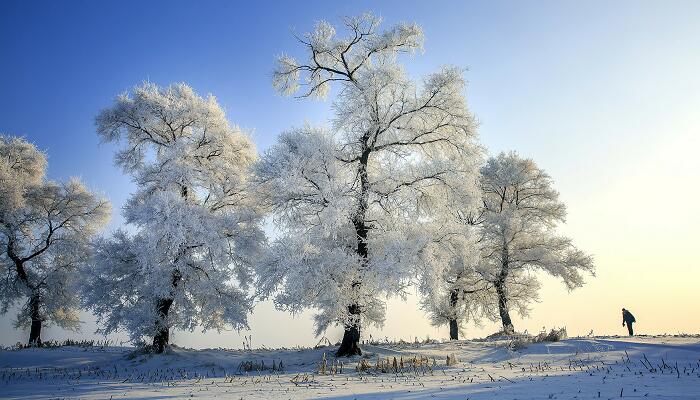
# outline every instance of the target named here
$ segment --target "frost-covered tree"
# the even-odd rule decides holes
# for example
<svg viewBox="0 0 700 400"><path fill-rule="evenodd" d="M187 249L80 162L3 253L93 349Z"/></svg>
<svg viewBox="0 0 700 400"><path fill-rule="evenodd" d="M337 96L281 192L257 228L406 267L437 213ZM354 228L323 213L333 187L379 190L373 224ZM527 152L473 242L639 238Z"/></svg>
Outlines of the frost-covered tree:
<svg viewBox="0 0 700 400"><path fill-rule="evenodd" d="M384 295L402 295L409 278L421 264L421 252L433 239L439 223L434 216L442 211L449 196L470 196L474 193L452 189L463 186L459 179L460 173L477 168L478 150L475 144L475 120L468 110L462 93L465 85L460 70L446 67L416 85L408 78L397 60L399 53L412 53L422 47L423 35L419 27L412 24L400 24L385 31L378 31L380 20L370 14L343 20L348 35L338 37L333 26L322 20L313 30L299 39L306 53L301 61L286 55L279 57L272 84L281 93L290 95L301 91L301 97L325 98L333 85L339 90L333 101L334 116L331 130L306 126L283 134L257 165L257 175L263 204L271 210L282 231L259 269L263 293L274 293L278 307L295 311L310 307L319 309L316 319L317 334L333 324L344 326L344 335L337 356L361 354L359 343L362 326L367 323L382 324L385 312Z"/></svg>
<svg viewBox="0 0 700 400"><path fill-rule="evenodd" d="M526 315L529 303L536 298L539 283L534 273L539 270L561 279L568 289L572 290L584 284L583 273L594 274L594 264L591 256L576 248L570 239L556 234L556 226L565 220L566 211L557 191L553 187L552 179L531 160L522 158L512 151L489 159L481 171L481 185L483 193L483 208L477 220L481 252L481 261L477 269L480 275L494 287L500 319L505 334L512 334L514 330L509 311L515 307L521 315Z"/></svg>
<svg viewBox="0 0 700 400"><path fill-rule="evenodd" d="M464 213L460 210L454 213L454 224L444 226L437 241L428 247L423 253L427 268L421 276L419 288L421 295L420 307L428 314L431 324L435 326L449 325L450 340L458 340L461 329L468 322L480 323L482 318L494 319L494 286L477 273L477 269L480 258L479 247L471 225L467 220L473 213Z"/></svg>
<svg viewBox="0 0 700 400"><path fill-rule="evenodd" d="M102 197L91 192L76 178L63 183L45 180L46 156L32 144L21 138L0 135L0 276L0 311L3 315L14 305L23 302L15 323L16 327L30 327L29 345L41 345L41 330L43 325L53 323L63 328L75 330L79 328L78 309L79 303L75 288L79 267L88 261L91 251L91 239L108 221L111 211L110 203Z"/></svg>
<svg viewBox="0 0 700 400"><path fill-rule="evenodd" d="M450 196L446 201L447 206L433 221L440 221L439 229L433 237L433 241L424 249L421 256L425 268L421 273L418 287L421 295L420 306L429 316L431 324L435 326L449 325L450 340L458 340L460 333L468 321L479 324L482 318L494 319L495 313L494 286L477 272L480 260L480 246L478 232L475 225L479 221L482 210L473 198L481 198L481 192L478 186L480 177L478 168L461 171L461 192L470 192L470 196Z"/></svg>
<svg viewBox="0 0 700 400"><path fill-rule="evenodd" d="M100 112L96 119L97 131L103 141L123 143L123 149L116 154L116 164L133 177L138 190L128 201L123 210L126 221L133 229L118 232L110 238L99 241L93 268L86 273L86 304L98 315L106 333L125 327L135 342L149 336L156 352L162 352L169 341L171 328L192 330L196 327L219 330L228 326L238 329L245 327L252 303L248 290L252 277L250 267L264 240L258 212L247 191L249 168L256 159L255 148L249 136L230 124L213 96L201 98L187 84L176 84L163 88L146 83L118 97L112 106Z"/></svg>

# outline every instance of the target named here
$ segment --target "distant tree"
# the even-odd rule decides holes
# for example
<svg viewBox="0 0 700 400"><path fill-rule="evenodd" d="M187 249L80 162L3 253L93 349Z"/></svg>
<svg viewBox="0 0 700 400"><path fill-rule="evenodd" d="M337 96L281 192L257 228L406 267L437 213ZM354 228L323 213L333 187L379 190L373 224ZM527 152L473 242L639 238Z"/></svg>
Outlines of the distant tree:
<svg viewBox="0 0 700 400"><path fill-rule="evenodd" d="M512 334L514 329L509 311L516 306L521 315L526 315L529 303L538 296L539 283L533 272L541 271L561 279L568 289L572 290L584 284L583 273L594 274L594 265L592 257L577 249L569 238L557 235L555 229L559 223L564 222L566 213L565 206L559 199L559 194L553 187L552 179L531 160L522 158L512 151L489 159L481 171L481 185L483 193L483 207L477 221L481 251L481 260L477 270L480 276L492 285L496 294L499 315L506 334Z"/></svg>
<svg viewBox="0 0 700 400"><path fill-rule="evenodd" d="M469 224L454 224L451 229L443 228L443 236L424 251L422 257L426 260L427 270L422 274L419 287L421 295L420 307L427 313L433 326L449 325L450 340L458 340L460 332L467 322L481 323L482 318L494 319L495 294L493 285L478 274L476 269L479 261L479 248Z"/></svg>
<svg viewBox="0 0 700 400"><path fill-rule="evenodd" d="M301 91L301 97L325 98L334 84L340 90L333 102L334 118L331 130L306 126L283 134L278 143L266 153L257 167L262 203L270 209L281 228L281 235L273 244L259 272L263 293L275 293L276 306L293 311L311 307L319 310L316 319L317 333L333 324L344 326L344 336L336 356L361 355L359 343L362 326L367 323L382 324L385 312L384 295L402 295L409 279L420 265L420 252L433 238L439 224L434 219L445 206L444 199L460 185L459 176L463 170L477 170L478 150L475 144L475 120L467 109L463 95L464 83L459 69L446 68L426 78L419 89L410 81L397 61L398 54L414 52L422 47L423 33L417 25L401 24L382 32L377 31L381 20L371 15L344 19L349 36L337 38L333 27L324 21L318 23L314 31L299 39L307 54L301 62L287 55L280 56L272 82L279 92L290 95Z"/></svg>
<svg viewBox="0 0 700 400"><path fill-rule="evenodd" d="M99 241L93 267L86 272L86 305L94 311L104 325L103 332L108 333L121 328L128 330L135 342L147 336L152 338L155 351L161 353L169 342L171 328L192 330L196 327L219 330L229 325L235 328L245 327L252 303L248 290L252 277L250 266L265 238L260 227L260 217L247 191L249 168L256 158L255 148L250 138L236 127L231 127L214 97L201 98L186 84L176 84L163 88L146 83L118 97L114 105L100 112L96 119L97 131L103 141L123 143L124 148L116 154L116 164L133 177L138 190L128 201L123 211L127 224L134 226L130 233L119 231L110 238Z"/></svg>
<svg viewBox="0 0 700 400"><path fill-rule="evenodd" d="M476 224L479 220L482 211L475 199L480 199L482 195L479 187L479 172L477 167L460 171L461 186L453 187L452 195L446 198L447 206L432 220L439 228L434 234L432 240L420 254L425 269L419 274L420 278L418 287L421 295L420 306L429 316L431 324L437 327L449 325L450 340L458 340L460 333L467 322L480 323L482 318L495 319L494 286L477 272L480 261L480 244Z"/></svg>
<svg viewBox="0 0 700 400"><path fill-rule="evenodd" d="M79 328L78 311L79 302L75 288L78 268L89 259L91 252L91 238L109 221L111 206L107 200L91 192L77 179L71 179L66 184L45 180L46 156L32 144L23 139L7 136L0 136L0 276L0 288L1 314L7 313L10 307L26 299L17 316L16 327L30 327L29 345L41 345L41 331L43 324L54 323L63 328L75 330Z"/></svg>

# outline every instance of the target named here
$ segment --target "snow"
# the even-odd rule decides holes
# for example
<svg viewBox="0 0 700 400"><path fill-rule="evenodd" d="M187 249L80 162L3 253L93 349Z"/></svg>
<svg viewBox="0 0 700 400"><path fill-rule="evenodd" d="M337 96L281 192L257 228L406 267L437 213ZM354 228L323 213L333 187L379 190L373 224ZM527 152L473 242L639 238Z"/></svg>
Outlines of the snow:
<svg viewBox="0 0 700 400"><path fill-rule="evenodd" d="M144 355L128 347L70 347L0 351L0 399L78 399L133 398L146 399L191 398L299 399L308 398L344 399L417 399L426 398L449 399L576 399L601 398L700 399L700 337L625 337L576 338L554 343L538 343L516 352L509 350L506 341L464 341L424 344L363 345L366 359L374 366L378 357L403 358L421 357L436 358L436 368L399 373L374 371L358 372L354 369L360 357L344 360L343 374L318 375L318 365L325 352L331 362L334 348L259 350L248 351L216 349L194 350L174 347L164 355ZM239 367L243 361L263 361L267 367L282 360L284 372L241 372ZM445 366L446 356L456 355L459 362L451 366Z"/></svg>

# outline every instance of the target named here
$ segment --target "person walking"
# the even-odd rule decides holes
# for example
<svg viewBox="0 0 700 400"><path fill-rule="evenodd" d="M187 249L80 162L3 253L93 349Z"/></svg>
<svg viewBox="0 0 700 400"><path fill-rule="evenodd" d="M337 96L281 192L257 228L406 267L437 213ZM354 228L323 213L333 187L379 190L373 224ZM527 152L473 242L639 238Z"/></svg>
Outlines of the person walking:
<svg viewBox="0 0 700 400"><path fill-rule="evenodd" d="M623 320L622 324L623 328L626 325L628 329L629 335L630 336L634 336L633 327L633 323L637 321L630 311L625 309L626 308L622 308L622 314Z"/></svg>

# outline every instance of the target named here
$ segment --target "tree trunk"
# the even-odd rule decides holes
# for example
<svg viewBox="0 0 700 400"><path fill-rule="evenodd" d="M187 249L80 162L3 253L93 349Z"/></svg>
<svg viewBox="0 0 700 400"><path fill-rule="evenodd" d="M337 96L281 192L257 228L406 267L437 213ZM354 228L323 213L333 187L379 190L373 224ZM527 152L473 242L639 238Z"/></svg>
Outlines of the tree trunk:
<svg viewBox="0 0 700 400"><path fill-rule="evenodd" d="M362 352L359 346L360 334L360 330L358 326L350 326L345 328L344 335L340 346L336 354L336 357L351 357L357 355L361 355Z"/></svg>
<svg viewBox="0 0 700 400"><path fill-rule="evenodd" d="M449 320L450 340L459 340L459 328L457 319L455 318ZM459 292L454 288L450 293L450 306L453 313L455 310L457 305Z"/></svg>
<svg viewBox="0 0 700 400"><path fill-rule="evenodd" d="M10 243L8 243L7 251L8 257L14 261L17 276L22 283L33 292L29 301L30 315L31 321L28 345L41 347L42 343L41 338L42 318L40 312L41 298L37 288L30 284L28 275L24 267L25 260L21 259L14 251L12 238L10 236Z"/></svg>
<svg viewBox="0 0 700 400"><path fill-rule="evenodd" d="M368 207L369 183L367 175L367 168L370 151L367 145L368 135L363 136L363 150L359 162L360 193L358 210L353 218L353 222L357 239L357 243L356 252L360 259L360 271L366 268L368 260L368 246L367 241L369 228L366 221L366 214ZM348 311L351 317L350 322L346 324L343 338L340 346L335 357L349 357L362 354L359 344L361 329L361 309L359 304L349 304ZM352 283L353 290L359 290L362 284L361 279Z"/></svg>
<svg viewBox="0 0 700 400"><path fill-rule="evenodd" d="M40 313L40 300L39 296L35 293L30 300L30 306L31 324L29 340L29 345L34 346L41 347L42 343L41 337L42 319Z"/></svg>
<svg viewBox="0 0 700 400"><path fill-rule="evenodd" d="M504 280L497 281L496 288L498 299L499 313L502 321L503 329L503 333L510 335L514 333L514 327L511 319L509 313L508 306L507 302L508 302L505 288L505 284Z"/></svg>
<svg viewBox="0 0 700 400"><path fill-rule="evenodd" d="M159 319L156 322L156 333L153 339L153 347L156 354L162 354L169 343L170 336L169 333L169 323L167 319L171 307L174 301L172 297L168 298L163 298L158 300L156 306ZM175 291L182 277L181 273L177 270L173 270L171 277L171 286L170 295L175 296ZM181 183L180 188L180 194L182 198L187 199L189 190L187 186ZM175 263L182 256L185 254L185 250L181 250L175 260Z"/></svg>
<svg viewBox="0 0 700 400"><path fill-rule="evenodd" d="M169 343L169 326L166 320L173 301L172 299L159 299L157 305L159 320L156 325L158 330L153 339L153 348L157 354L162 354Z"/></svg>
<svg viewBox="0 0 700 400"><path fill-rule="evenodd" d="M154 336L153 342L153 346L157 354L160 354L164 352L165 348L169 343L169 323L167 319L171 307L174 301L172 297L168 298L162 298L157 301L156 307L159 318L156 322L156 328L157 332ZM182 277L181 273L177 270L172 271L170 296L175 296L175 291Z"/></svg>
<svg viewBox="0 0 700 400"><path fill-rule="evenodd" d="M456 319L450 319L449 323L450 335L450 340L459 340L459 330L458 323Z"/></svg>
<svg viewBox="0 0 700 400"><path fill-rule="evenodd" d="M503 327L504 334L509 335L515 334L514 327L509 314L507 293L506 286L506 282L509 272L510 260L508 248L504 238L501 262L501 271L495 286L497 292L499 312Z"/></svg>
<svg viewBox="0 0 700 400"><path fill-rule="evenodd" d="M360 330L359 317L360 311L358 305L352 305L348 307L348 312L353 316L355 321L347 325L346 325L343 338L340 346L336 354L336 357L349 357L363 354L359 346L360 336Z"/></svg>

